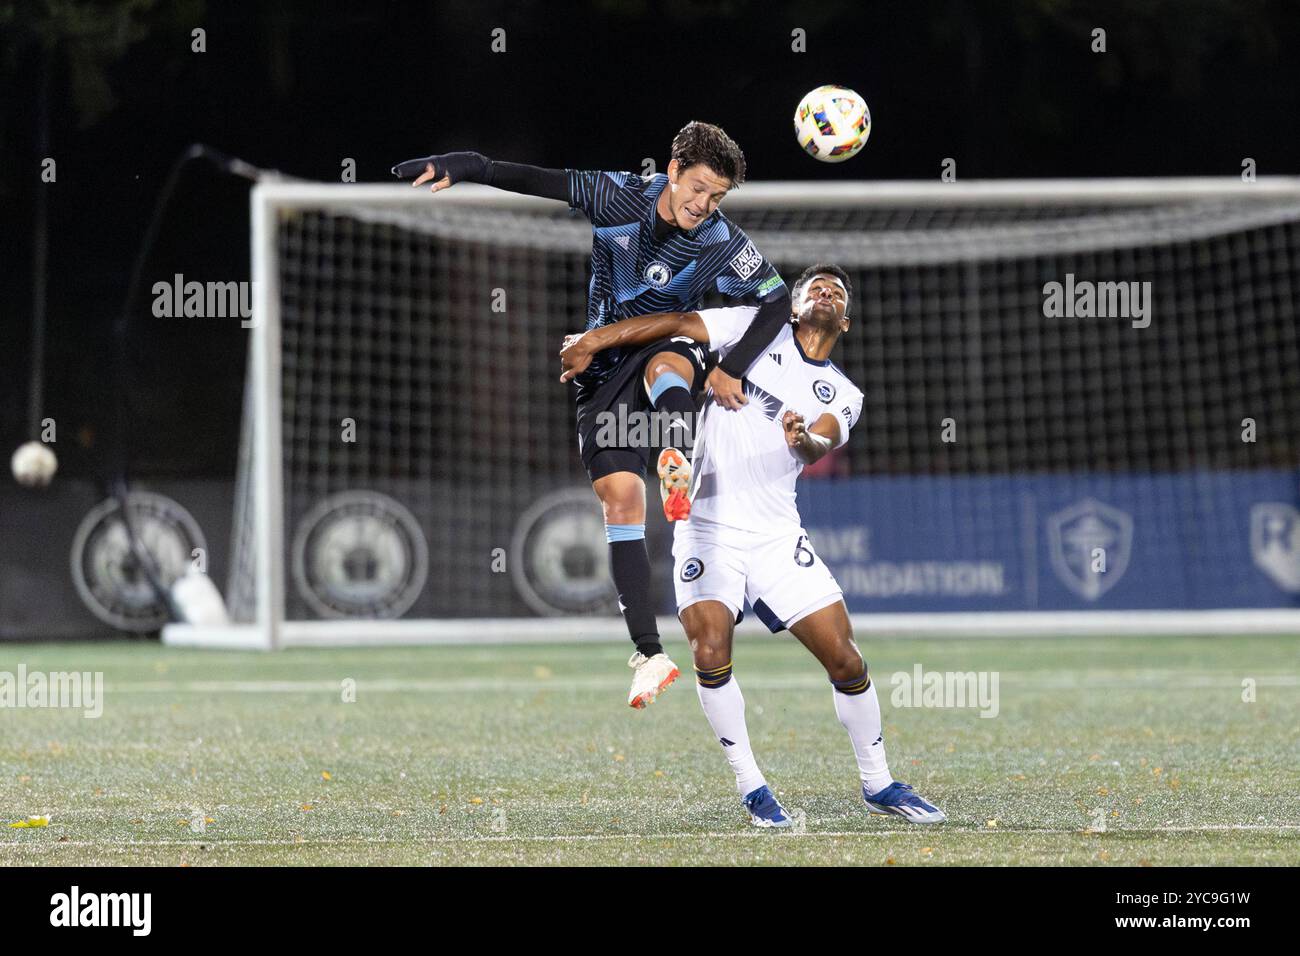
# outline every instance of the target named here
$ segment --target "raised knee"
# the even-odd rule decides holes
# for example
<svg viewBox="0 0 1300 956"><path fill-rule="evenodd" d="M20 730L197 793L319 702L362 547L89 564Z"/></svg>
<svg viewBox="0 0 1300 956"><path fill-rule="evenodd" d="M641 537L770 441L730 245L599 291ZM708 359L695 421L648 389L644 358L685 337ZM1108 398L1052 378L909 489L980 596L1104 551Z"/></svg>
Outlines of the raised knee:
<svg viewBox="0 0 1300 956"><path fill-rule="evenodd" d="M652 358L646 365L645 380L647 386L652 386L661 375L671 373L684 380L688 388L691 386L694 375L689 363L682 359L674 353L661 353Z"/></svg>

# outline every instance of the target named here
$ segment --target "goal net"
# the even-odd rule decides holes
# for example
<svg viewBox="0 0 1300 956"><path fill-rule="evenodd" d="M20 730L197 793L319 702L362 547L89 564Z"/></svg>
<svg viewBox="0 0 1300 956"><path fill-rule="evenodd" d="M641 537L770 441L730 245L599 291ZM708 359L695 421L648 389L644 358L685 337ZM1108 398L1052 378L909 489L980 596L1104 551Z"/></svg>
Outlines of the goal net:
<svg viewBox="0 0 1300 956"><path fill-rule="evenodd" d="M851 328L832 357L866 394L862 415L848 444L801 478L800 507L813 544L841 581L851 611L879 629L1023 632L1300 629L1300 180L1263 178L1251 184L1228 179L933 183L745 184L723 206L790 282L808 263L834 261L852 276ZM168 627L168 641L239 646L619 633L600 512L575 452L572 389L557 383L560 339L584 326L591 225L564 205L467 185L434 196L402 186L262 183L253 193L254 314L227 595L231 628ZM651 508L649 543L663 613L672 614L670 533Z"/></svg>

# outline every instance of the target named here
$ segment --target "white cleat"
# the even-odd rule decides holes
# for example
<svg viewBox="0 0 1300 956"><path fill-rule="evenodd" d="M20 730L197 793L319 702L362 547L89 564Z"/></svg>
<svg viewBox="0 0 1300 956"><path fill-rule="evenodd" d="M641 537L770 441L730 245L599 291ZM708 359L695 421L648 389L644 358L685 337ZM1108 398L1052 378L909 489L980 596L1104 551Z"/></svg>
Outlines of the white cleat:
<svg viewBox="0 0 1300 956"><path fill-rule="evenodd" d="M635 673L628 699L629 706L642 710L679 677L680 672L676 665L662 652L648 658L638 650L628 660L628 666L634 669Z"/></svg>

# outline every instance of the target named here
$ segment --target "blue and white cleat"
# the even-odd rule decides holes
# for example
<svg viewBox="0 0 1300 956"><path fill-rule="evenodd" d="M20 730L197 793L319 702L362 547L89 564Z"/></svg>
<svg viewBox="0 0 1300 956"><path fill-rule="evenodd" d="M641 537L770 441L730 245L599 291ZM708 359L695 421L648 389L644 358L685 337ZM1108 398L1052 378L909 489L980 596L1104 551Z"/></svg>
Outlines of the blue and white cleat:
<svg viewBox="0 0 1300 956"><path fill-rule="evenodd" d="M751 825L763 828L784 828L792 826L791 819L768 786L764 785L744 796L744 804L749 813Z"/></svg>
<svg viewBox="0 0 1300 956"><path fill-rule="evenodd" d="M946 820L946 814L914 792L912 787L904 783L895 782L878 792L870 795L863 787L863 798L868 808L874 813L899 816L911 823L922 824L940 823Z"/></svg>

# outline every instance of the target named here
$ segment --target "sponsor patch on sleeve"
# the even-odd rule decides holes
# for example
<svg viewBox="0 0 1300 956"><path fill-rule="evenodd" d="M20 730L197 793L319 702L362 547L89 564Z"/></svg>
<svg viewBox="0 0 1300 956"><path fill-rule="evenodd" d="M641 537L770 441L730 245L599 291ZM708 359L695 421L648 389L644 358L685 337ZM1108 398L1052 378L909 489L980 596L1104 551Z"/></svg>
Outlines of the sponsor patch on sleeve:
<svg viewBox="0 0 1300 956"><path fill-rule="evenodd" d="M779 275L773 275L758 286L756 293L760 298L777 288L783 285L783 281Z"/></svg>
<svg viewBox="0 0 1300 956"><path fill-rule="evenodd" d="M748 241L742 250L730 262L731 267L741 279L748 279L757 271L763 262L763 258L752 242Z"/></svg>

